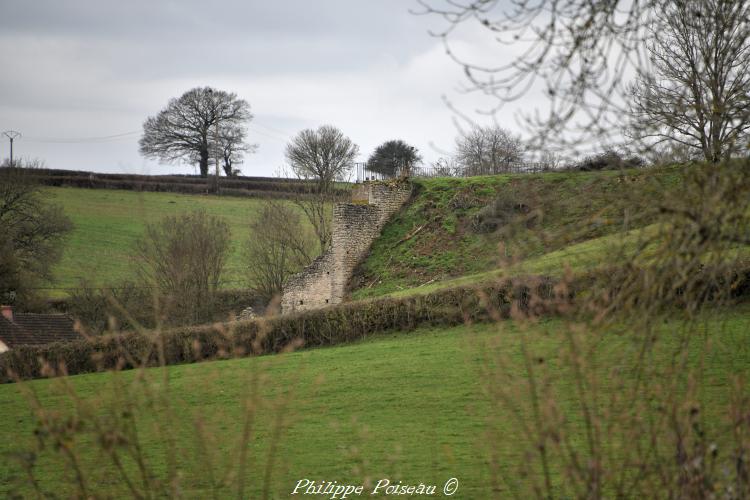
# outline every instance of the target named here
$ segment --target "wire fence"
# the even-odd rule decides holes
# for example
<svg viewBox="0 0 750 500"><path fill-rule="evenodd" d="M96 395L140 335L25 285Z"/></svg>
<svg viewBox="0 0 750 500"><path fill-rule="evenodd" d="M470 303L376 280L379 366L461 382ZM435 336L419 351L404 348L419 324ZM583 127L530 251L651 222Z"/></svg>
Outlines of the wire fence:
<svg viewBox="0 0 750 500"><path fill-rule="evenodd" d="M431 178L436 177L470 177L488 175L537 173L554 170L548 163L538 162L513 162L500 164L471 166L467 167L459 166L441 166L437 165L427 166L408 166L398 165L391 168L376 171L369 168L367 163L356 163L356 182L375 180L382 180L401 177Z"/></svg>

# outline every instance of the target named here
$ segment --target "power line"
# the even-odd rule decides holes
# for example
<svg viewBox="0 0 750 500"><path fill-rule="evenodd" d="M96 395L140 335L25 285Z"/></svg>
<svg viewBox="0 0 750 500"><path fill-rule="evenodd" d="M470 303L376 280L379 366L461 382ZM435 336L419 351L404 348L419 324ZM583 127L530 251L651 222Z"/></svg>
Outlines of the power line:
<svg viewBox="0 0 750 500"><path fill-rule="evenodd" d="M288 138L290 137L287 133L278 129L259 123L257 121L255 122L250 124L253 125L258 126L263 128L267 130Z"/></svg>
<svg viewBox="0 0 750 500"><path fill-rule="evenodd" d="M28 136L24 137L24 141L34 143L72 144L101 143L112 142L143 133L140 129L121 133L103 136L77 137L44 137ZM278 129L255 122L249 124L256 134L282 142L286 142L291 138L288 134Z"/></svg>
<svg viewBox="0 0 750 500"><path fill-rule="evenodd" d="M288 142L288 138L283 138L278 135L274 133L270 133L262 130L259 130L254 124L250 124L250 127L253 129L254 133L262 135L262 136L270 138L284 143Z"/></svg>
<svg viewBox="0 0 750 500"><path fill-rule="evenodd" d="M71 144L92 143L100 143L109 142L129 137L140 133L142 132L139 130L104 136L92 137L68 138L31 137L24 139L29 142L38 143L67 143Z"/></svg>

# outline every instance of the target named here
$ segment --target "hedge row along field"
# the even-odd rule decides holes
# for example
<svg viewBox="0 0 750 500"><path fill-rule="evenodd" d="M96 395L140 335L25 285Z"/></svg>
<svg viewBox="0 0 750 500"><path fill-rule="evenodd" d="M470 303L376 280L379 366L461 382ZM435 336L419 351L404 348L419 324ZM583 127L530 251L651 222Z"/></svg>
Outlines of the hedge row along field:
<svg viewBox="0 0 750 500"><path fill-rule="evenodd" d="M152 192L170 192L188 194L213 194L214 177L205 178L185 175L163 175L111 174L49 169L33 169L32 172L40 184L58 187L71 187L101 189L117 189ZM219 177L219 194L228 196L289 199L306 193L309 189L309 185L306 181L294 179L265 177ZM348 195L348 189L342 187L339 192L342 197Z"/></svg>
<svg viewBox="0 0 750 500"><path fill-rule="evenodd" d="M80 341L14 349L0 355L0 377L4 381L38 378L59 373L75 374L165 364L170 365L254 354L277 353L290 348L327 346L360 340L374 333L392 330L411 331L419 326L432 325L448 326L487 320L509 315L513 303L523 308L534 308L534 314L544 313L532 297L549 297L552 293L552 283L543 278L503 282L480 288L469 287L446 290L432 294L401 299L385 299L349 303L340 306L297 314L243 322L222 323L208 326L180 328L158 332L130 332L93 338Z"/></svg>
<svg viewBox="0 0 750 500"><path fill-rule="evenodd" d="M137 331L93 337L82 341L16 348L0 355L0 380L6 382L58 375L64 373L69 375L139 367L190 363L250 355L277 353L290 349L330 346L362 340L373 334L391 331L408 332L423 326L452 326L468 323L493 321L509 317L514 308L535 317L569 311L574 297L583 292L590 294L617 274L617 268L608 272L600 271L580 275L558 287L556 282L546 277L507 278L492 284L450 288L427 294L396 298L392 297L352 302L333 307L289 315L193 327L176 328L163 331ZM705 292L703 300L713 300L712 294L729 288L733 298L746 297L750 291L750 269L744 268L733 271L718 283L710 277L714 274L706 269L706 281L698 279L696 283ZM239 291L223 294L223 306L236 306L249 297ZM674 305L679 309L682 305L678 296Z"/></svg>

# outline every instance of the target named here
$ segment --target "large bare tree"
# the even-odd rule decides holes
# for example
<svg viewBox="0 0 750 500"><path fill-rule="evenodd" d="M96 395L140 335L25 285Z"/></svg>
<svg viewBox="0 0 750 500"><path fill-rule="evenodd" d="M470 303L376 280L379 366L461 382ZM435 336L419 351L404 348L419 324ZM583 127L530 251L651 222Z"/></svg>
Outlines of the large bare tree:
<svg viewBox="0 0 750 500"><path fill-rule="evenodd" d="M502 128L496 125L482 127L476 126L462 134L456 139L456 159L466 175L492 174L509 171L513 164L522 161L524 149L521 139Z"/></svg>
<svg viewBox="0 0 750 500"><path fill-rule="evenodd" d="M155 116L149 117L143 125L144 132L140 142L140 150L143 155L166 162L179 161L198 162L202 178L208 176L209 157L213 155L224 156L225 170L240 159L243 153L249 151L251 147L245 144L246 132L245 123L252 119L249 104L235 94L207 87L198 87L188 91L178 98L171 99L166 107ZM228 157L224 154L230 152Z"/></svg>
<svg viewBox="0 0 750 500"><path fill-rule="evenodd" d="M664 7L650 29L651 39L648 48L651 65L650 71L642 72L633 88L633 115L635 133L641 138L654 138L656 143L675 142L699 152L708 162L716 163L746 149L750 127L750 3L736 0L679 0Z"/></svg>
<svg viewBox="0 0 750 500"><path fill-rule="evenodd" d="M336 187L336 182L347 180L359 149L356 145L337 128L329 125L323 125L316 130L308 129L302 131L287 145L286 157L290 167L297 177L308 181L306 192L300 194L295 201L304 212L314 229L323 251L328 247L331 237L331 224L330 220L331 204L339 198L340 192Z"/></svg>

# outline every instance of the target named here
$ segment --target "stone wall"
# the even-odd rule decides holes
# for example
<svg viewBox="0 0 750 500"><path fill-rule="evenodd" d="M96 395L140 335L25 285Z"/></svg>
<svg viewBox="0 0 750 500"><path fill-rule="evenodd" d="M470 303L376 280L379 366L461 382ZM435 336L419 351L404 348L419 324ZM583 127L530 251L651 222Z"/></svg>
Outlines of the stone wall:
<svg viewBox="0 0 750 500"><path fill-rule="evenodd" d="M281 303L282 313L314 309L340 303L344 300L348 284L356 267L368 254L371 244L378 238L383 227L390 217L398 211L411 196L411 184L406 181L395 181L381 182L373 181L356 186L352 194L353 203L339 203L334 206L333 211L331 247L304 270L288 279L285 284Z"/></svg>

